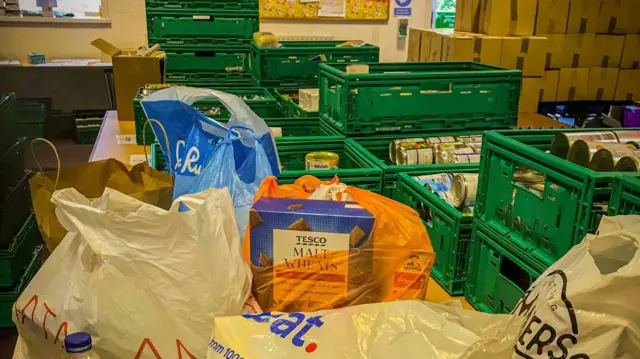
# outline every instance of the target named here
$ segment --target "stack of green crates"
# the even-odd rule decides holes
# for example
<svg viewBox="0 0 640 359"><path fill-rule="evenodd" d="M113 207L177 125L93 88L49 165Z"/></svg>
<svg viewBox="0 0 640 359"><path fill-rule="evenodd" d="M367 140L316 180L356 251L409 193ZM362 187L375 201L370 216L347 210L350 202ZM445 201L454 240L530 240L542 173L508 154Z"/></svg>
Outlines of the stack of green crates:
<svg viewBox="0 0 640 359"><path fill-rule="evenodd" d="M618 179L623 173L593 171L548 153L554 135L559 132L588 131L584 129L572 130L553 130L492 131L485 134L480 162L478 191L475 206L472 240L474 248L464 295L474 307L485 312L506 313L511 311L533 281L551 265L569 251L572 247L581 242L587 233L595 233L603 213L634 212L638 202L631 204L637 194L637 178ZM535 171L544 178L539 191L527 188L514 180L514 173L523 169ZM625 173L633 178L640 173Z"/></svg>
<svg viewBox="0 0 640 359"><path fill-rule="evenodd" d="M261 88L215 88L220 91L233 94L243 99L246 104L259 116L263 118L273 118L278 117L277 101L268 90ZM150 126L147 126L145 141L143 143L143 127L147 119L141 105L141 100L151 91L140 87L134 99L134 116L136 131L136 140L139 145L145 143L150 144L155 142L155 136ZM217 99L206 99L195 102L192 106L208 117L218 121L224 122L228 120L230 116L229 112L223 104Z"/></svg>
<svg viewBox="0 0 640 359"><path fill-rule="evenodd" d="M51 112L51 99L18 99L16 105L13 115L15 135L19 137L25 137L29 139L37 138L45 136L45 123Z"/></svg>
<svg viewBox="0 0 640 359"><path fill-rule="evenodd" d="M16 138L15 135L13 121L13 116L15 109L16 98L14 93L0 93L0 153L14 144Z"/></svg>
<svg viewBox="0 0 640 359"><path fill-rule="evenodd" d="M251 87L251 77L249 61L250 55L250 42L254 32L259 30L258 0L210 0L206 1L174 0L146 0L147 26L149 46L158 43L167 54L166 75L167 82L192 86L219 87Z"/></svg>
<svg viewBox="0 0 640 359"><path fill-rule="evenodd" d="M88 117L86 118L75 118L76 142L79 144L93 144L96 142L104 117Z"/></svg>
<svg viewBox="0 0 640 359"><path fill-rule="evenodd" d="M278 108L280 115L284 117L299 118L310 118L319 117L319 112L314 112L308 111L302 108L299 104L298 89L274 89L273 92L278 104Z"/></svg>

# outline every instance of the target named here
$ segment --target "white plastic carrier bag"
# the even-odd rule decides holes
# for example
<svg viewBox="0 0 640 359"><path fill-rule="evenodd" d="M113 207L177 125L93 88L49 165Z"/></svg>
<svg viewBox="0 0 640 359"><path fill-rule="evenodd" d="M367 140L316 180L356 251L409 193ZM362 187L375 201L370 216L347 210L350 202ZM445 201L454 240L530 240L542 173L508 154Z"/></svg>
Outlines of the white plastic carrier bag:
<svg viewBox="0 0 640 359"><path fill-rule="evenodd" d="M149 205L107 187L101 198L91 201L74 189L67 189L55 192L52 201L57 205L56 214L68 233L59 246L48 259L14 305L13 318L20 335L14 358L66 358L63 346L65 334L82 331L92 334L95 352L103 359L140 358L204 358L216 316L241 315L243 306L250 295L251 273L241 254L240 240L234 217L233 205L227 189L213 189L176 199L169 210ZM187 206L187 211L178 211L180 204Z"/></svg>
<svg viewBox="0 0 640 359"><path fill-rule="evenodd" d="M510 315L487 314L427 302L407 301L365 305L308 313L266 313L229 317L218 317L207 354L208 359L226 358L243 359L314 359L384 359L388 358L419 359L431 358L490 359L534 358L539 359L623 359L640 358L640 285L640 216L620 216L602 219L598 235L589 235L537 279Z"/></svg>

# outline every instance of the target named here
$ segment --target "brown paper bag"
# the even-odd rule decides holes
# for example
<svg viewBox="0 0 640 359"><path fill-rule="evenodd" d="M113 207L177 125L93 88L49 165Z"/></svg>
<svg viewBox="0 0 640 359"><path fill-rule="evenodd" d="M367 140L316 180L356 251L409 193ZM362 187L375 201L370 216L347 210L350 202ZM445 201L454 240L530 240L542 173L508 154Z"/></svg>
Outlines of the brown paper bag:
<svg viewBox="0 0 640 359"><path fill-rule="evenodd" d="M130 169L122 163L114 159L109 159L103 161L93 162L59 171L59 178L57 186L55 185L57 172L39 173L30 180L30 187L33 206L40 231L50 252L55 249L67 233L58 220L55 213L55 207L51 202L52 194L57 190L73 187L88 198L99 198L107 187L114 189L146 203L167 209L171 206L172 200L173 184L172 177L167 173L155 170L144 163L139 164Z"/></svg>

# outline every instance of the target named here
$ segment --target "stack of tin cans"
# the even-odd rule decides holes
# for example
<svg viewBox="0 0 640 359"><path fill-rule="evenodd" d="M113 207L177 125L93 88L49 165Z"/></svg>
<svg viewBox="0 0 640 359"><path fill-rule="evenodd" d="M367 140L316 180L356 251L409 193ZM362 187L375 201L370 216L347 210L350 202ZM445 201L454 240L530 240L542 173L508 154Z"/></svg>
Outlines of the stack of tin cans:
<svg viewBox="0 0 640 359"><path fill-rule="evenodd" d="M450 173L442 173L440 174L426 175L414 177L415 180L449 204L454 207L459 209L464 216L473 216L473 211L476 197L478 182L478 173L460 173L456 174ZM424 208L423 204L420 204L423 208L418 208L419 213L429 222L433 219L431 208Z"/></svg>
<svg viewBox="0 0 640 359"><path fill-rule="evenodd" d="M392 141L389 147L389 156L391 163L399 165L418 165L441 164L468 163L478 163L480 160L480 154L482 143L482 136L455 136L399 139Z"/></svg>
<svg viewBox="0 0 640 359"><path fill-rule="evenodd" d="M572 162L599 172L640 172L640 131L603 131L601 132L583 132L561 133L556 134L552 142L551 153L559 157L564 158Z"/></svg>

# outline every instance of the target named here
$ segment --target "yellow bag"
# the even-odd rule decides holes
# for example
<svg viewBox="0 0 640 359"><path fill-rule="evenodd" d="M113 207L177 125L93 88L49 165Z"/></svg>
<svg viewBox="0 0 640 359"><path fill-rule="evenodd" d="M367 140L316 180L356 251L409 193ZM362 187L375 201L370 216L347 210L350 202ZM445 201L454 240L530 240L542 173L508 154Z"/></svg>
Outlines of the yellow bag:
<svg viewBox="0 0 640 359"><path fill-rule="evenodd" d="M253 294L264 311L313 311L361 304L392 301L402 299L425 299L430 272L435 260L435 254L424 225L416 212L409 207L377 194L354 187L347 187L345 193L352 196L356 203L374 216L373 231L360 248L351 247L348 251L330 251L322 259L328 267L336 268L336 273L350 273L337 281L334 275L311 268L303 268L285 263L260 263L256 266L251 260L251 221L245 233L243 245L243 255L254 273ZM305 176L298 179L295 184L278 186L273 176L264 180L255 198L254 203L263 197L280 198L307 199L320 185L339 184L338 177L329 182L323 182L312 176ZM317 260L317 258L298 257L294 260ZM263 224L254 222L254 226Z"/></svg>
<svg viewBox="0 0 640 359"><path fill-rule="evenodd" d="M55 213L55 206L51 202L52 194L57 190L73 187L83 195L89 198L99 198L107 187L118 191L149 204L167 209L171 206L173 187L172 177L167 173L153 169L145 163L139 164L130 169L122 163L114 159L92 162L75 167L47 173L39 173L30 180L30 186L32 202L39 228L50 252L55 249L67 233L58 220ZM55 179L59 176L57 186Z"/></svg>

